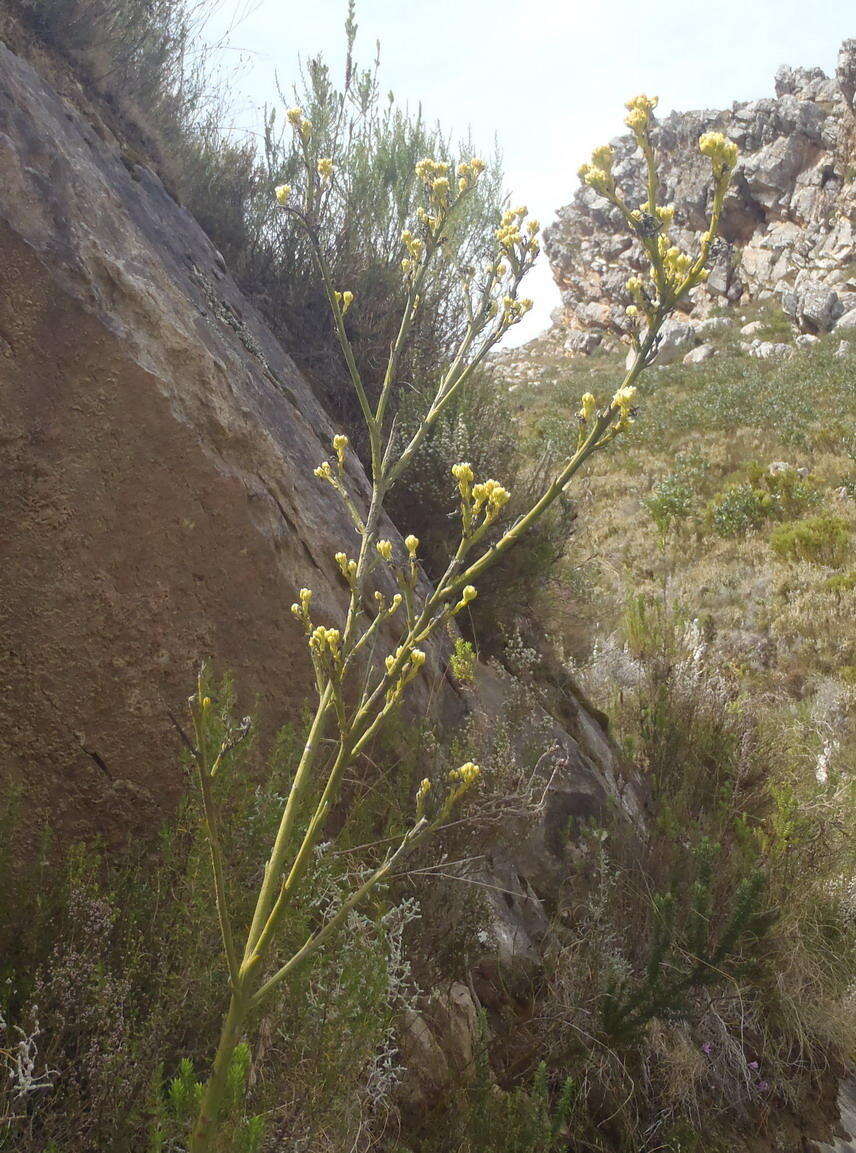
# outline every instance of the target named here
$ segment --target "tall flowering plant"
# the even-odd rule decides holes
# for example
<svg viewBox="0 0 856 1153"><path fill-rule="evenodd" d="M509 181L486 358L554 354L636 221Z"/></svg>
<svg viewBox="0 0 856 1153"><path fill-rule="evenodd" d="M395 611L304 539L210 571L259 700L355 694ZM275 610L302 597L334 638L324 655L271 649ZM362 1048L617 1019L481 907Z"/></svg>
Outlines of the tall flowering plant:
<svg viewBox="0 0 856 1153"><path fill-rule="evenodd" d="M455 226L485 167L477 158L457 166L427 157L415 166L414 179L423 192L415 220L401 235L401 269L406 295L396 339L392 344L376 403L371 402L351 348L344 317L360 304L347 287L334 285L324 248L324 211L336 181L336 158L315 154L312 125L298 108L287 111L305 164L300 189L281 185L274 190L282 210L300 222L312 247L342 354L365 422L370 458L371 496L365 508L350 490L345 466L351 444L342 432L333 437L330 456L313 473L349 511L360 544L353 557L343 550L333 557L349 599L342 621L324 623L315 617L310 588L301 589L291 611L305 637L315 676L316 709L284 806L249 926L237 926L230 908L228 874L211 783L247 732L247 723L220 725L202 679L190 701L192 736L187 736L197 770L228 980L228 1004L213 1065L202 1091L190 1139L191 1153L204 1153L216 1147L234 1058L251 1021L346 923L349 915L416 845L446 820L453 807L478 781L480 768L470 761L453 770L440 786L426 777L415 794L412 823L400 839L289 956L279 955L278 941L346 773L376 735L426 665L426 644L477 596L477 581L490 565L519 542L592 455L608 446L634 419L638 379L654 357L663 321L690 290L702 282L738 151L720 134L706 132L698 144L713 166L710 224L695 255L682 252L668 237L674 209L658 203L659 182L651 134L654 100L641 95L629 103L627 120L647 165L646 200L632 209L615 182L611 148L598 148L580 178L620 210L630 231L640 238L649 263L648 276L627 281L634 357L625 377L608 402L587 393L581 400L578 440L539 497L511 523L502 523L510 492L496 479L477 477L467 461L453 466L460 530L458 545L432 589L419 579L419 539L409 534L402 545L380 536L383 505L393 487L403 482L419 448L442 413L505 334L532 306L519 290L539 252L539 226L523 206L507 210L498 221L489 255L480 266L457 269L466 304L466 327L457 349L438 373L436 389L415 429L402 443L389 413L401 356L419 310L425 278L436 261L455 261ZM377 586L380 572L392 578L398 590L391 598ZM385 659L375 661L373 653L392 635Z"/></svg>

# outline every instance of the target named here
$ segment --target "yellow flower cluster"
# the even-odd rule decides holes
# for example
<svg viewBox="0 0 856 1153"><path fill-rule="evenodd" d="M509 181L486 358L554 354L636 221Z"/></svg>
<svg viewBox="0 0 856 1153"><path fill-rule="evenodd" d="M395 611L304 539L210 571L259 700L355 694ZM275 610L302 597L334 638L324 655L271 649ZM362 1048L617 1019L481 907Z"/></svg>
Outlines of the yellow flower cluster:
<svg viewBox="0 0 856 1153"><path fill-rule="evenodd" d="M343 317L347 312L353 303L354 297L354 293L350 291L340 292L336 291L333 295Z"/></svg>
<svg viewBox="0 0 856 1153"><path fill-rule="evenodd" d="M415 559L419 544L419 540L414 534L409 534L405 539L404 543L409 555L411 559Z"/></svg>
<svg viewBox="0 0 856 1153"><path fill-rule="evenodd" d="M319 479L325 479L332 482L334 479L333 471L329 462L324 460L320 465L313 470L314 476Z"/></svg>
<svg viewBox="0 0 856 1153"><path fill-rule="evenodd" d="M304 116L302 110L298 107L292 107L286 112L287 119L294 129L300 136L305 144L311 136L313 129L311 122Z"/></svg>
<svg viewBox="0 0 856 1153"><path fill-rule="evenodd" d="M402 271L406 274L412 272L417 265L421 262L425 248L424 241L419 238L414 236L410 229L406 229L401 233L401 238L407 250L408 254L401 262Z"/></svg>
<svg viewBox="0 0 856 1153"><path fill-rule="evenodd" d="M458 189L460 193L467 191L475 182L480 174L484 171L486 166L484 162L477 158L473 158L468 162L462 162L458 167L457 173L458 183Z"/></svg>
<svg viewBox="0 0 856 1153"><path fill-rule="evenodd" d="M332 439L332 445L336 453L340 465L344 465L346 451L349 445L349 438L343 434L336 434Z"/></svg>
<svg viewBox="0 0 856 1153"><path fill-rule="evenodd" d="M632 423L632 409L637 393L637 388L633 385L626 385L619 388L612 398L611 407L616 410L618 418L612 428L616 431L620 431Z"/></svg>
<svg viewBox="0 0 856 1153"><path fill-rule="evenodd" d="M500 227L496 230L495 235L501 246L507 253L513 253L518 245L521 250L521 255L527 251L537 255L539 248L537 236L540 226L539 221L533 219L526 221L528 210L526 206L519 206L513 209L506 210L501 217Z"/></svg>
<svg viewBox="0 0 856 1153"><path fill-rule="evenodd" d="M614 151L608 144L595 149L592 154L591 161L582 165L578 172L580 179L602 195L613 193L615 188L615 183L612 171L614 160Z"/></svg>
<svg viewBox="0 0 856 1153"><path fill-rule="evenodd" d="M393 553L393 548L392 543L388 540L384 539L376 542L375 548L380 557L385 561L389 563L392 559Z"/></svg>
<svg viewBox="0 0 856 1153"><path fill-rule="evenodd" d="M578 416L583 422L587 423L591 420L595 413L597 408L597 402L595 396L590 392L586 392L581 399L581 406Z"/></svg>
<svg viewBox="0 0 856 1153"><path fill-rule="evenodd" d="M699 151L711 160L715 174L719 175L722 169L730 171L735 167L739 154L737 145L719 132L705 132L699 139Z"/></svg>
<svg viewBox="0 0 856 1153"><path fill-rule="evenodd" d="M507 295L503 299L503 309L501 321L503 327L508 328L519 322L533 307L533 301L528 298L516 299Z"/></svg>
<svg viewBox="0 0 856 1153"><path fill-rule="evenodd" d="M333 628L327 628L319 625L311 633L309 642L311 650L319 657L330 656L335 661L339 660L341 653L341 635L340 630Z"/></svg>
<svg viewBox="0 0 856 1153"><path fill-rule="evenodd" d="M628 110L628 114L625 118L625 124L629 127L643 147L647 145L647 135L652 113L658 103L658 98L642 94L628 101L625 106Z"/></svg>
<svg viewBox="0 0 856 1153"><path fill-rule="evenodd" d="M450 168L449 163L436 161L432 158L424 158L415 165L415 172L417 176L426 186L430 187L436 179L447 178Z"/></svg>
<svg viewBox="0 0 856 1153"><path fill-rule="evenodd" d="M467 787L471 786L480 776L481 771L478 765L470 761L449 772L449 778L451 781L460 782Z"/></svg>
<svg viewBox="0 0 856 1153"><path fill-rule="evenodd" d="M510 500L510 492L495 480L490 479L484 482L474 485L472 489L473 512L476 516L481 512L482 508L486 508L486 518L491 521Z"/></svg>
<svg viewBox="0 0 856 1153"><path fill-rule="evenodd" d="M431 789L432 784L429 778L424 778L420 783L416 793L416 813L418 819L424 815L425 801Z"/></svg>
<svg viewBox="0 0 856 1153"><path fill-rule="evenodd" d="M453 476L457 481L462 498L469 500L471 493L471 488L474 477L474 473L471 465L467 462L462 462L452 465L451 472Z"/></svg>
<svg viewBox="0 0 856 1153"><path fill-rule="evenodd" d="M324 182L328 181L332 178L334 171L334 165L332 159L328 158L319 158L316 167L319 176Z"/></svg>
<svg viewBox="0 0 856 1153"><path fill-rule="evenodd" d="M498 482L492 479L474 484L474 475L472 467L467 461L453 465L451 470L453 477L457 480L461 499L461 507L464 530L467 534L476 519L484 512L484 524L490 524L510 500L510 493ZM475 595L474 588L471 594Z"/></svg>
<svg viewBox="0 0 856 1153"><path fill-rule="evenodd" d="M349 583L352 583L356 576L358 566L356 561L348 558L344 552L341 551L336 553L334 558L342 574Z"/></svg>
<svg viewBox="0 0 856 1153"><path fill-rule="evenodd" d="M691 257L676 246L669 244L668 237L661 235L658 239L658 248L665 276L674 289L678 289L683 283L693 263Z"/></svg>
<svg viewBox="0 0 856 1153"><path fill-rule="evenodd" d="M424 651L415 648L410 652L409 666L404 675L404 683L406 683L418 673L424 665L426 660L426 655ZM385 666L388 674L390 674L401 657L403 649L399 647L394 654L388 655L385 659Z"/></svg>
<svg viewBox="0 0 856 1153"><path fill-rule="evenodd" d="M277 202L281 205L287 204L292 190L290 185L286 184L279 184L274 190Z"/></svg>

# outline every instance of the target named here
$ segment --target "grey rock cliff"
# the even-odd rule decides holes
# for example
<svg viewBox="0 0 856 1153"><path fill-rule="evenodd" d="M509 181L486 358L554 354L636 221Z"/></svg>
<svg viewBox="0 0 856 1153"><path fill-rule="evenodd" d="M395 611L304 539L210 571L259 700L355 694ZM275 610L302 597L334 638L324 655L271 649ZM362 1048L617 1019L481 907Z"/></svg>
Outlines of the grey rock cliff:
<svg viewBox="0 0 856 1153"><path fill-rule="evenodd" d="M676 205L675 241L689 251L697 250L698 234L705 229L709 204L709 163L698 154L697 140L704 131L722 130L740 146L741 156L723 215L721 239L707 289L697 289L690 309L697 318L707 314L713 304L777 297L803 332L827 331L856 306L856 119L853 100L856 87L856 39L842 45L836 77L828 78L820 69L782 68L775 78L775 97L732 105L732 109L669 113L652 134L662 161L662 202ZM582 187L545 233L545 246L565 307L559 326L569 329L565 342L570 351L590 351L604 335L625 330L623 285L630 274L644 267L640 245L626 236L617 212L590 188ZM626 189L639 188L640 165L629 134L614 140L617 177Z"/></svg>

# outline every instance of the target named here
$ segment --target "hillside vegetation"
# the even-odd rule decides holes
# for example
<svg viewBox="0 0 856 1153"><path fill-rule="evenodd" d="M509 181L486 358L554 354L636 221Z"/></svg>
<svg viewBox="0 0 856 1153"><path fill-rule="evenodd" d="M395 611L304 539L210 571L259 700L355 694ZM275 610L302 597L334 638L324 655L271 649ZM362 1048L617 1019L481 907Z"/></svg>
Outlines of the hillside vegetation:
<svg viewBox="0 0 856 1153"><path fill-rule="evenodd" d="M380 570L411 602L435 576L448 539L504 541L492 520L529 507L555 468L591 439L591 466L487 584L465 585L431 621L443 643L426 657L411 619L405 644L345 691L337 662L352 637L310 621L311 590L300 590L292 612L313 643L321 710L374 696L389 727L355 753L347 723L338 728L346 779L328 810L325 783L294 802L305 870L282 910L278 951L290 958L371 879L370 899L349 909L344 931L257 1010L223 1061L211 1147L223 1153L792 1153L830 1135L856 1035L856 904L853 830L856 739L856 393L856 349L828 336L775 361L750 356L739 328L791 345L789 321L766 303L727 313L706 363L646 369L637 395L623 390L624 348L572 360L545 338L486 362L412 453L417 483L391 507L392 519L421 538L377 540L356 512L361 560L331 559L357 604L356 574ZM36 859L21 864L9 850L24 801L9 789L0 844L0 1148L18 1153L184 1153L212 1060L224 1003L240 983L221 961L222 910L211 898L211 867L226 859L234 925L246 927L301 755L316 748L308 719L284 726L268 751L238 719L233 679L203 673L191 702L194 737L176 735L176 772L209 776L160 827L117 852L96 842L56 845L47 827ZM111 8L97 0L26 0L27 28L80 75L92 99L121 102L112 82L92 79L99 59L124 63L152 105L151 141L170 141L185 195L241 280L293 347L306 337L302 363L362 456L377 454L378 416L361 441L318 280L299 234L276 216L273 183L290 181L299 156L269 128L264 155L220 136L198 102L182 110L180 68L188 10L167 0L149 25L147 5L129 0L95 45L90 20ZM398 280L400 224L410 218L413 158L434 151L425 185L430 250L457 196L442 165L458 164L459 148L403 111L381 112L376 73L355 71L337 92L320 60L311 63L303 96L337 162L354 171L321 238L344 294L329 293L339 339L370 383L412 280ZM425 283L429 301L403 368L411 388L388 414L389 446L421 427L418 407L461 332L454 301L471 293L466 267ZM482 326L523 312L516 288L538 245L519 210L504 215L500 172L491 168L465 222L475 235L511 234L501 274L490 260ZM387 848L428 827L437 837L375 885ZM344 487L349 439L340 431L314 480ZM399 711L398 697L425 665L427 706ZM329 176L306 154L307 204ZM446 689L460 711L438 722L429 705ZM584 788L605 765L626 793ZM573 755L589 772L550 792ZM513 854L535 847L531 882ZM712 168L723 195L730 168Z"/></svg>

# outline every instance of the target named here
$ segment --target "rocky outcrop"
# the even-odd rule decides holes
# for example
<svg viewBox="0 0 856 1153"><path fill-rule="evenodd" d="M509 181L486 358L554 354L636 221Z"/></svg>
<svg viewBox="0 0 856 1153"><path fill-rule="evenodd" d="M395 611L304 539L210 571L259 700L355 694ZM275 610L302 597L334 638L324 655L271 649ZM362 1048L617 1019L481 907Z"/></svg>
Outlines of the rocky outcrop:
<svg viewBox="0 0 856 1153"><path fill-rule="evenodd" d="M88 122L7 48L0 47L0 233L4 286L0 308L2 520L0 555L4 686L0 729L4 768L27 785L29 807L72 835L98 829L113 838L137 823L150 823L173 804L183 785L167 710L180 712L198 660L211 654L234 672L244 698L275 724L294 713L311 680L303 643L289 621L289 604L301 584L315 588L321 613L333 612L343 601L329 558L354 532L345 515L312 478L332 429L307 385L233 282L206 236L148 168L127 162L121 144L100 121ZM350 479L358 492L366 482L356 470Z"/></svg>
<svg viewBox="0 0 856 1153"><path fill-rule="evenodd" d="M697 317L705 316L715 304L777 297L802 332L826 332L856 310L856 120L853 107L856 79L856 39L842 45L836 77L828 78L820 69L782 68L776 76L775 98L734 104L729 111L672 112L657 125L653 141L662 159L662 200L676 205L675 241L689 251L696 250L699 233L705 229L709 204L709 165L696 149L699 136L707 130L722 130L740 146L741 156L724 211L721 236L707 289L697 289L689 310ZM582 186L545 234L545 246L565 306L559 322L568 352L590 352L608 335L624 331L624 284L629 274L643 267L640 244L627 236L615 210L591 189ZM624 188L640 188L640 165L629 134L612 142L616 152L616 175Z"/></svg>

